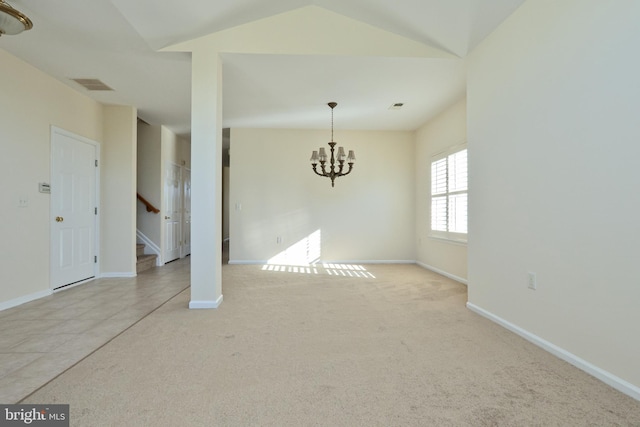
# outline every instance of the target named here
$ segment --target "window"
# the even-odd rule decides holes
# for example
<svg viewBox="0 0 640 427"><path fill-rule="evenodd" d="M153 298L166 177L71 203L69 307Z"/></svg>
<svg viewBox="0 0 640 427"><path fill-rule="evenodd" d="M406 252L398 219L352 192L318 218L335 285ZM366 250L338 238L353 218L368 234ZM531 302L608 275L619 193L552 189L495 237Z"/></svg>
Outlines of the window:
<svg viewBox="0 0 640 427"><path fill-rule="evenodd" d="M467 195L468 191L467 164L467 149L459 146L453 149L435 156L431 164L431 236L458 241L467 241Z"/></svg>

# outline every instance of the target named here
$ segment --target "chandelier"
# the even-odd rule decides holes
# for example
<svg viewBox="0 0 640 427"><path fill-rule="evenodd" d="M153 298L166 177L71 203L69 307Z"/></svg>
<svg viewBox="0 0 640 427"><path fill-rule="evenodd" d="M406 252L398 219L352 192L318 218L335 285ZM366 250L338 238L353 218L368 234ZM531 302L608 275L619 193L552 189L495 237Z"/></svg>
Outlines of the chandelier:
<svg viewBox="0 0 640 427"><path fill-rule="evenodd" d="M10 35L20 34L22 31L31 29L33 25L32 21L25 15L15 9L3 0L0 0L0 36L5 34Z"/></svg>
<svg viewBox="0 0 640 427"><path fill-rule="evenodd" d="M330 178L332 187L334 187L335 178L347 175L351 172L356 159L353 150L349 150L348 156L346 155L343 147L338 147L337 155L334 155L335 147L337 143L333 141L333 111L337 104L336 102L329 102L328 105L331 109L331 142L329 142L330 150L329 171L327 171L327 155L324 147L320 147L318 151L313 151L310 161L314 172L320 176ZM348 170L344 172L345 160L348 165ZM320 163L321 173L317 169L318 161ZM338 163L336 172L336 159Z"/></svg>

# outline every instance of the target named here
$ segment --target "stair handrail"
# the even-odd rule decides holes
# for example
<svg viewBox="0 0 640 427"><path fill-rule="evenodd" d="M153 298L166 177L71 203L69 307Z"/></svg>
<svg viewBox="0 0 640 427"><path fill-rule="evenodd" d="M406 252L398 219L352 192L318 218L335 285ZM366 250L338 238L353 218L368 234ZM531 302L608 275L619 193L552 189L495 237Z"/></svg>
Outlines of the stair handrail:
<svg viewBox="0 0 640 427"><path fill-rule="evenodd" d="M156 214L160 212L160 210L155 207L148 201L138 193L137 192L137 197L146 207L147 212L152 212Z"/></svg>

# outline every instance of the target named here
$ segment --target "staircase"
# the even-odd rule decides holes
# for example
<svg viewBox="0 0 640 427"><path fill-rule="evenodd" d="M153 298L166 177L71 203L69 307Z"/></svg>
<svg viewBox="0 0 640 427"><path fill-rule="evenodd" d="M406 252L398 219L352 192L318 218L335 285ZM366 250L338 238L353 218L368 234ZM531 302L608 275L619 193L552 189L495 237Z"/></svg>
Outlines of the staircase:
<svg viewBox="0 0 640 427"><path fill-rule="evenodd" d="M144 250L145 246L144 244L136 244L136 254L137 258L136 273L139 273L150 269L156 265L156 261L157 255L155 254L144 254Z"/></svg>

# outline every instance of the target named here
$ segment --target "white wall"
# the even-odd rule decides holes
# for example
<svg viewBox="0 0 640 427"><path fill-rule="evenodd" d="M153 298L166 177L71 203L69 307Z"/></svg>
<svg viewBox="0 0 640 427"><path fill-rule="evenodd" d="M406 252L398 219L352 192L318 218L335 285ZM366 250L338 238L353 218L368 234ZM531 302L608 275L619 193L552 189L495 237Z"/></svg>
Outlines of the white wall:
<svg viewBox="0 0 640 427"><path fill-rule="evenodd" d="M414 173L415 173L413 132L335 131L335 138L338 144L356 151L357 161L352 174L337 179L333 189L329 179L317 176L313 173L309 161L311 151L321 146L328 148L329 130L317 130L231 129L230 204L230 261L267 261L279 255L278 262L295 262L294 244L306 245L305 239L320 229L322 260L342 261L355 260L387 261L415 259L414 244Z"/></svg>
<svg viewBox="0 0 640 427"><path fill-rule="evenodd" d="M0 81L0 149L0 177L3 183L0 192L0 211L2 215L0 230L4 244L0 256L0 308L8 307L49 291L50 255L50 195L38 192L38 182L50 183L50 129L52 125L70 131L98 142L102 142L103 124L103 107L98 103L60 83L19 59L0 49L0 63L2 67L2 77ZM18 208L18 200L21 196L28 199L28 207Z"/></svg>
<svg viewBox="0 0 640 427"><path fill-rule="evenodd" d="M433 119L423 125L416 132L416 192L415 196L416 210L416 258L417 262L432 269L443 273L462 282L466 282L467 276L467 248L466 244L455 243L434 238L430 236L430 200L431 186L430 165L433 156L450 148L466 142L466 99L462 99Z"/></svg>
<svg viewBox="0 0 640 427"><path fill-rule="evenodd" d="M565 0L528 0L474 51L468 67L468 127L470 171L469 302L635 386L640 397L640 345L639 324L640 282L638 272L640 225L638 187L640 180L640 128L638 117L640 57L637 53L640 45L640 1ZM527 288L527 272L537 272L538 290Z"/></svg>
<svg viewBox="0 0 640 427"><path fill-rule="evenodd" d="M136 234L136 175L137 153L137 111L134 107L126 106L104 106L104 143L102 148L101 189L101 257L100 266L102 274L106 276L136 276L136 258L135 254Z"/></svg>

